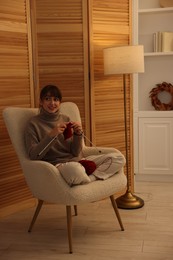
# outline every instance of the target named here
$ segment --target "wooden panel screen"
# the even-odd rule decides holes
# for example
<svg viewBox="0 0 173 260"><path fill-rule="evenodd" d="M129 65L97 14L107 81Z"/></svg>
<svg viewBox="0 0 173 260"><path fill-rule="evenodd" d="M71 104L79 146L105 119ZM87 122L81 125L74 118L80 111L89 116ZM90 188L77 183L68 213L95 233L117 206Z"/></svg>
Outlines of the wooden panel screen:
<svg viewBox="0 0 173 260"><path fill-rule="evenodd" d="M0 102L0 172L0 211L1 209L0 217L15 210L15 204L21 205L25 201L31 198L31 195L27 187L16 156L10 141L2 116L2 110L6 107L10 106L29 107L31 106L31 102L30 85L31 85L30 78L29 63L28 44L26 16L26 1L22 0L10 1L11 0L1 1L0 24L0 55L1 59L0 66L0 87L1 91Z"/></svg>
<svg viewBox="0 0 173 260"><path fill-rule="evenodd" d="M123 0L108 0L104 1L96 0L5 0L1 1L0 28L0 53L1 57L0 82L1 93L0 102L0 163L1 167L0 178L0 199L1 215L17 210L23 205L29 206L31 195L26 185L16 156L9 139L2 117L2 110L7 106L17 106L28 107L33 106L34 99L33 94L31 63L31 46L28 45L28 25L27 20L29 10L28 5L32 4L32 31L35 37L33 42L34 58L34 74L33 76L36 87L35 94L38 106L38 89L47 84L53 84L57 85L61 88L63 95L63 101L72 101L78 104L81 113L83 125L88 136L90 132L90 108L91 106L92 134L92 140L96 145L111 146L117 147L125 154L124 135L123 106L123 95L122 76L110 77L105 77L103 71L103 48L114 45L128 45L130 42L130 5L131 1ZM132 105L130 97L130 80L128 83L128 105L129 121L128 119L129 134L131 137L131 127L130 118ZM88 43L88 30L90 28L90 40ZM87 57L90 52L90 65ZM132 140L129 144L129 152L132 145ZM89 70L90 72L90 84L91 90L89 87ZM88 23L88 13L90 17Z"/></svg>
<svg viewBox="0 0 173 260"><path fill-rule="evenodd" d="M81 113L82 121L84 127L90 123L87 122L88 116L88 112L85 108L89 94L87 90L88 88L88 63L87 50L88 46L87 35L87 18L86 16L87 12L86 5L87 1L79 0L61 0L57 1L53 0L36 0L36 12L37 34L38 62L38 65L40 88L47 84L53 84L59 86L62 91L63 97L63 101L71 101L76 103L79 107Z"/></svg>
<svg viewBox="0 0 173 260"><path fill-rule="evenodd" d="M125 146L124 123L123 90L123 80L122 75L112 76L104 76L103 59L103 49L107 47L129 45L131 40L131 1L125 0L120 1L110 0L105 1L93 0L89 0L90 20L90 47L91 51L90 55L91 67L91 89L92 97L91 95L92 107L92 141L98 146L108 146L118 148L125 156ZM128 120L128 134L130 138L129 147L129 167L133 172L132 157L133 159L132 150L132 123L131 119L133 106L130 85L130 78L127 81L127 98Z"/></svg>

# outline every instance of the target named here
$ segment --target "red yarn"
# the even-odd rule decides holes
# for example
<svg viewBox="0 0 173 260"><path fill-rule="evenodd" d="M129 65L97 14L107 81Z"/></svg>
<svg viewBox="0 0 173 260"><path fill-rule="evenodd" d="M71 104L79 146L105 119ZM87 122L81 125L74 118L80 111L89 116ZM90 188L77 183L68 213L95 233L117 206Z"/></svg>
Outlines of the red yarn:
<svg viewBox="0 0 173 260"><path fill-rule="evenodd" d="M87 175L91 175L96 169L96 165L95 162L88 160L83 160L85 159L79 161L79 163L81 163L85 169L85 170L87 174Z"/></svg>
<svg viewBox="0 0 173 260"><path fill-rule="evenodd" d="M64 137L65 140L71 137L72 137L72 133L73 135L71 127L72 124L70 122L66 125L68 126L66 127L63 133Z"/></svg>

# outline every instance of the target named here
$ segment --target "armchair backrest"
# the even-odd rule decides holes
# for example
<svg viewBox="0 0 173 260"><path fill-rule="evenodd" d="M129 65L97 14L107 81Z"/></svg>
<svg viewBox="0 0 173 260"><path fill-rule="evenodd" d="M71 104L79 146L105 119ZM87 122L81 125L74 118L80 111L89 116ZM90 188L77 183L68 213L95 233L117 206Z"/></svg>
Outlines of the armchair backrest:
<svg viewBox="0 0 173 260"><path fill-rule="evenodd" d="M4 109L3 114L4 119L11 141L13 146L16 152L21 163L24 159L28 158L25 147L24 138L24 131L27 124L28 120L39 112L39 109L37 108L8 107ZM76 104L72 102L63 102L60 109L62 113L66 114L70 117L72 121L77 121L81 122L81 119L79 110Z"/></svg>

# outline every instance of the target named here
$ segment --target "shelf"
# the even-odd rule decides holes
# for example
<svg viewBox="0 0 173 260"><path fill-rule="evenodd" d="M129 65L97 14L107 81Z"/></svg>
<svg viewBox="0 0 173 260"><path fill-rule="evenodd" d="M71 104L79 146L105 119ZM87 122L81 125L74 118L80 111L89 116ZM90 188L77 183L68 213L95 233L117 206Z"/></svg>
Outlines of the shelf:
<svg viewBox="0 0 173 260"><path fill-rule="evenodd" d="M154 56L169 56L173 55L173 52L148 52L144 54L145 57Z"/></svg>
<svg viewBox="0 0 173 260"><path fill-rule="evenodd" d="M167 8L159 8L145 9L141 9L137 12L140 14L155 13L160 13L169 12L173 12L173 8L171 7Z"/></svg>
<svg viewBox="0 0 173 260"><path fill-rule="evenodd" d="M150 111L139 111L137 112L138 116L138 117L147 118L173 118L173 110L169 111L159 111L154 110Z"/></svg>

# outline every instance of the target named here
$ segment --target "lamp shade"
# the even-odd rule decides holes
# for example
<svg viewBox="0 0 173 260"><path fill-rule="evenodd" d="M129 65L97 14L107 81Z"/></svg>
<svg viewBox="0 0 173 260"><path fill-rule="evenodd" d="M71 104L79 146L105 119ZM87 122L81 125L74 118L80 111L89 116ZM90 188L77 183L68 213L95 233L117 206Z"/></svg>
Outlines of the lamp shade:
<svg viewBox="0 0 173 260"><path fill-rule="evenodd" d="M103 56L104 54L104 71L105 75L118 74L140 73L144 72L144 55L143 46L141 45L134 45L132 46L122 46L106 48L102 51L104 51Z"/></svg>

